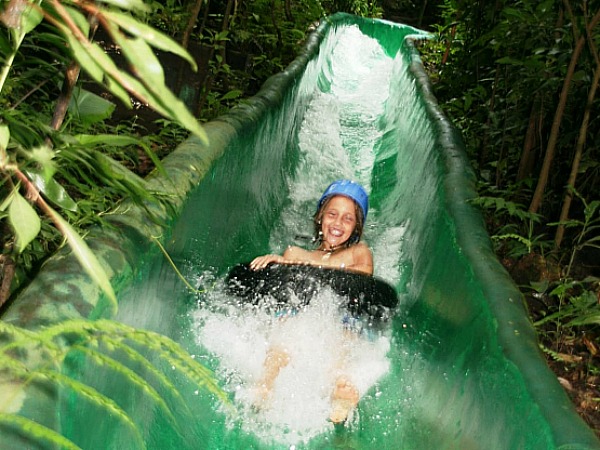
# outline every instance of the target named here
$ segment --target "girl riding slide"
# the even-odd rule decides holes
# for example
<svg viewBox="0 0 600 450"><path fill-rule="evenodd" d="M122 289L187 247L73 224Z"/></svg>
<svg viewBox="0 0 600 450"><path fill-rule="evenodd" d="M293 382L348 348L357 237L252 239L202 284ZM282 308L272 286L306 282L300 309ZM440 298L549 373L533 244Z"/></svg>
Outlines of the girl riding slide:
<svg viewBox="0 0 600 450"><path fill-rule="evenodd" d="M368 246L360 241L368 211L368 195L362 186L350 180L337 180L330 184L318 202L314 222L315 234L314 239L318 246L315 250L307 250L294 246L288 247L283 255L269 254L255 258L250 264L251 269L260 270L272 263L287 264L305 264L347 270L369 275L373 275L373 256ZM331 396L330 420L336 424L345 422L349 414L359 402L359 392L349 378L341 372L342 367L336 367L337 373ZM281 370L289 364L290 356L284 347L275 345L269 349L263 366L263 375L256 386L257 396L256 406L260 408L267 400L273 388L275 381Z"/></svg>

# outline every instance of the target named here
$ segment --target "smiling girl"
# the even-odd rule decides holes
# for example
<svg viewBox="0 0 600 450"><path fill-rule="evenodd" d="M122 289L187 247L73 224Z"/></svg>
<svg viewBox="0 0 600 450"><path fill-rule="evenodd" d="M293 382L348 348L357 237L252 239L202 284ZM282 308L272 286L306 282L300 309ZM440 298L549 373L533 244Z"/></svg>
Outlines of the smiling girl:
<svg viewBox="0 0 600 450"><path fill-rule="evenodd" d="M259 270L273 263L286 264L305 264L347 270L367 275L373 275L373 256L368 246L360 241L368 210L368 195L362 186L350 180L337 180L330 184L323 194L317 205L317 211L314 217L315 241L319 246L314 250L307 250L294 246L288 247L283 255L269 254L255 258L250 264L250 269ZM338 371L331 395L331 409L329 418L334 423L344 423L349 414L356 406L360 398L358 390L344 373L342 367L337 367ZM290 355L283 346L274 345L268 350L263 369L263 375L256 386L257 396L256 407L261 408L267 400L281 370L290 363Z"/></svg>
<svg viewBox="0 0 600 450"><path fill-rule="evenodd" d="M369 247L360 241L368 210L368 195L362 186L350 180L336 180L326 189L318 203L317 211L314 217L315 233L314 239L318 244L317 249L311 251L294 246L288 247L282 256L273 254L264 255L256 258L250 263L250 267L255 270L263 269L271 263L290 264L307 264L353 271L369 275L373 274L373 259Z"/></svg>

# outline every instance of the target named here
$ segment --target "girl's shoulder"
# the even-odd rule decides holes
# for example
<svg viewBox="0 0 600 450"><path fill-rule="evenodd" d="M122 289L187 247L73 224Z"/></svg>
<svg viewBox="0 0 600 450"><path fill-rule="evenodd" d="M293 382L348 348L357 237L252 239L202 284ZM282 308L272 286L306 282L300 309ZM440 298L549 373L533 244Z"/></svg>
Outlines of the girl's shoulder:
<svg viewBox="0 0 600 450"><path fill-rule="evenodd" d="M371 254L371 251L367 244L363 242L359 242L351 247L354 251L355 254L360 254L362 253L367 254L365 253Z"/></svg>
<svg viewBox="0 0 600 450"><path fill-rule="evenodd" d="M285 251L283 256L287 259L295 259L299 256L310 254L310 252L302 248L295 246L289 246Z"/></svg>

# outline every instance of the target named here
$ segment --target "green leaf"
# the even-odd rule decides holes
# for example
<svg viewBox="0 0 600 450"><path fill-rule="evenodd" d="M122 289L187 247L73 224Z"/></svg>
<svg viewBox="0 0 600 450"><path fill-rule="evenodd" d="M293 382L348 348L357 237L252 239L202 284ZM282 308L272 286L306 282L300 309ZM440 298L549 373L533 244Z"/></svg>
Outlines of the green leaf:
<svg viewBox="0 0 600 450"><path fill-rule="evenodd" d="M179 56L189 62L196 72L197 66L196 62L188 52L175 41L169 37L155 29L137 20L129 15L112 11L104 11L103 14L114 23L125 30L131 35L142 39L152 46L161 50L170 52Z"/></svg>
<svg viewBox="0 0 600 450"><path fill-rule="evenodd" d="M116 105L112 102L89 91L76 87L73 92L69 105L69 111L73 114L86 126L106 120L112 115Z"/></svg>
<svg viewBox="0 0 600 450"><path fill-rule="evenodd" d="M0 169L4 167L8 162L8 157L7 148L9 143L10 137L10 131L8 125L4 124L0 124Z"/></svg>
<svg viewBox="0 0 600 450"><path fill-rule="evenodd" d="M89 135L85 134L75 135L74 137L81 145L93 148L97 146L109 146L120 147L133 145L142 147L147 155L148 155L156 167L164 176L168 176L160 160L147 143L140 139L130 136L103 134Z"/></svg>
<svg viewBox="0 0 600 450"><path fill-rule="evenodd" d="M48 213L58 228L65 237L74 254L86 272L90 277L106 295L110 302L114 313L118 309L116 296L110 282L108 275L93 253L78 233L55 211L50 208Z"/></svg>
<svg viewBox="0 0 600 450"><path fill-rule="evenodd" d="M25 9L21 18L21 27L20 31L22 35L26 35L34 29L42 22L43 18L43 14L41 10L38 6L39 2L36 2L35 8L33 5L33 2L26 2L30 5Z"/></svg>
<svg viewBox="0 0 600 450"><path fill-rule="evenodd" d="M63 34L67 40L74 57L85 71L98 83L102 82L105 71L100 63L101 61L96 60L91 53L90 49L83 45L70 31L67 27L59 26ZM108 56L105 57L109 59Z"/></svg>
<svg viewBox="0 0 600 450"><path fill-rule="evenodd" d="M145 99L151 107L164 116L176 121L193 133L206 144L208 140L205 132L197 120L191 113L183 101L176 96L164 83L164 74L160 63L146 42L139 38L129 39L114 29L112 35L126 57L134 67L139 80L135 80L131 77L124 75L130 86L134 88L134 93Z"/></svg>
<svg viewBox="0 0 600 450"><path fill-rule="evenodd" d="M16 244L18 253L21 253L26 247L38 234L41 228L41 221L36 211L22 195L15 189L12 194L12 199L8 208L9 220L16 237Z"/></svg>
<svg viewBox="0 0 600 450"><path fill-rule="evenodd" d="M85 399L104 411L110 417L114 417L127 427L135 438L135 441L131 442L133 448L144 448L144 441L138 428L126 411L121 408L116 401L98 391L93 387L79 381L61 373L46 369L43 369L33 373L33 376L46 378L73 391L81 398Z"/></svg>
<svg viewBox="0 0 600 450"><path fill-rule="evenodd" d="M59 448L67 450L82 450L71 441L55 431L27 418L14 414L0 413L0 424L4 424L17 429L22 434L33 441L30 445L34 445L33 442L39 442L41 448Z"/></svg>
<svg viewBox="0 0 600 450"><path fill-rule="evenodd" d="M496 59L496 63L500 64L517 65L523 65L523 62L520 60L510 57L504 57L497 60Z"/></svg>
<svg viewBox="0 0 600 450"><path fill-rule="evenodd" d="M85 71L91 76L93 80L106 86L108 90L121 100L126 107L131 108L131 99L126 89L114 80L114 74L120 73L120 71L110 57L104 51L101 47L96 44L88 42L84 45L73 35L67 27L58 25L61 31L68 41L74 57Z"/></svg>
<svg viewBox="0 0 600 450"><path fill-rule="evenodd" d="M122 50L126 57L132 64L135 68L135 70L146 85L152 86L156 83L162 87L165 81L163 68L160 62L147 42L140 38L126 38L122 35L120 40L118 40Z"/></svg>
<svg viewBox="0 0 600 450"><path fill-rule="evenodd" d="M6 150L8 146L10 137L10 131L8 125L4 124L0 124L0 150Z"/></svg>
<svg viewBox="0 0 600 450"><path fill-rule="evenodd" d="M222 96L221 100L226 100L239 98L242 93L242 91L240 90L231 90Z"/></svg>
<svg viewBox="0 0 600 450"><path fill-rule="evenodd" d="M131 145L146 145L139 139L134 137L121 135L101 134L92 135L84 134L80 134L73 137L82 145L88 147L93 147L103 145L119 147Z"/></svg>
<svg viewBox="0 0 600 450"><path fill-rule="evenodd" d="M63 187L53 178L46 179L43 175L34 170L30 169L24 171L33 184L43 193L45 197L56 205L64 209L75 212L78 210L77 204L69 195Z"/></svg>
<svg viewBox="0 0 600 450"><path fill-rule="evenodd" d="M150 12L151 8L142 1L144 0L100 0L100 2L110 5L115 6L121 9L140 12L144 13L146 12Z"/></svg>
<svg viewBox="0 0 600 450"><path fill-rule="evenodd" d="M28 154L31 161L35 161L40 167L43 174L46 179L51 179L55 172L57 170L53 161L54 153L50 147L46 145L41 145L33 148Z"/></svg>
<svg viewBox="0 0 600 450"><path fill-rule="evenodd" d="M88 36L90 29L90 25L88 19L77 9L71 7L67 5L63 4L63 8L67 11L69 15L76 25L83 33L83 35Z"/></svg>

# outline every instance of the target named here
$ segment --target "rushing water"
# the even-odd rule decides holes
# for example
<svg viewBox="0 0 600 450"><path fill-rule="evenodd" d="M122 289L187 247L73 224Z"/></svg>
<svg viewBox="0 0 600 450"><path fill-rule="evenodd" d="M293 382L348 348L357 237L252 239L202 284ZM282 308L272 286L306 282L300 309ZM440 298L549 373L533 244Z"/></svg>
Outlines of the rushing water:
<svg viewBox="0 0 600 450"><path fill-rule="evenodd" d="M216 448L300 448L324 445L343 446L354 445L378 446L385 442L404 442L411 449L410 440L406 438L414 423L414 398L422 387L422 368L419 356L405 346L412 327L398 316L376 332L358 334L344 329L339 298L331 291L321 291L306 309L282 319L260 309L247 307L224 292L223 281L229 267L268 252L282 253L289 244L310 247L309 241L302 238L312 234L312 218L320 195L330 182L341 177L357 180L373 195L376 166L398 152L399 143L417 148L430 142L426 126L416 132L404 129L421 111L410 102L412 84L407 85L403 55L388 54L378 41L363 34L357 26L335 27L321 44L322 50L310 61L292 96L286 97L281 108L226 153L194 194L174 227L169 250L185 273L203 292L192 299L165 261L153 266L149 279L123 300L118 319L175 337L195 356L214 370L223 389L230 395L232 405L211 405L212 415L206 416L206 402L198 390L198 434ZM393 181L400 184L387 193L392 201L372 201L363 237L374 253L375 275L395 286L400 294L399 314L413 300L410 285L413 251L406 252L409 219L418 224L427 217L427 203L414 214L409 214L420 194L404 204L401 193L411 179ZM361 401L345 427L349 434L340 435L329 419L332 387L338 375L345 375L358 389ZM269 347L285 348L291 362L281 371L266 403L256 410L256 388ZM405 160L394 161L393 171L403 172ZM422 171L425 163L419 161L412 169ZM400 107L405 118L396 118ZM419 246L414 238L408 248ZM428 179L421 176L424 190Z"/></svg>
<svg viewBox="0 0 600 450"><path fill-rule="evenodd" d="M296 315L282 319L260 310L224 306L231 300L218 290L194 314L198 343L218 358L218 373L234 396L241 415L244 429L265 439L290 445L305 441L334 426L328 422L332 389L335 378L341 374L346 375L357 387L361 396L370 391L377 392L376 382L389 371L390 365L387 355L390 345L389 331L370 337L353 334L349 336L343 325L338 298L331 292L323 292L313 299L310 306ZM326 186L334 179L348 178L361 182L368 191L375 154L374 146L382 134L379 122L388 94L381 86L388 86L391 72L390 58L386 56L377 41L364 37L356 26L339 31L331 52L332 70L335 75L327 93L316 89L312 94L298 134L299 160L293 173L288 174L286 181L290 191L289 202L282 211L270 237L270 251L281 253L296 235L310 235L317 200ZM280 373L267 406L257 413L250 408L256 400L255 386L261 376L266 353L270 346L285 348L291 361ZM385 250L374 243L375 272L391 273L379 268L387 265L386 257L390 249ZM400 234L398 242L385 244L400 247ZM365 238L369 244L370 234L368 229ZM372 210L370 220L377 215Z"/></svg>

